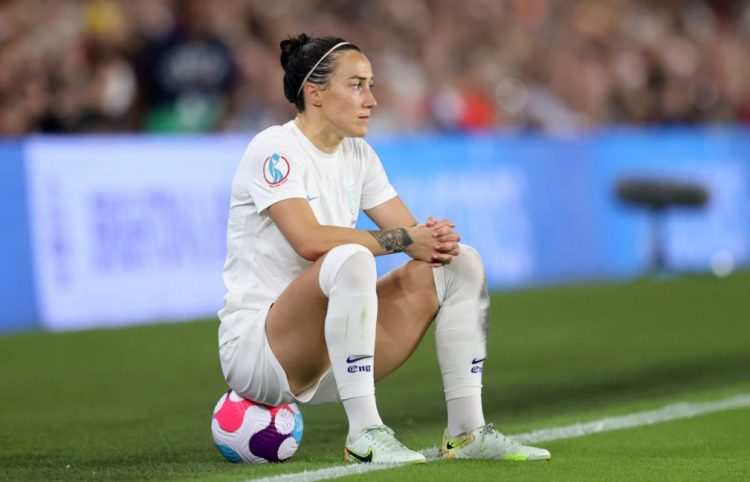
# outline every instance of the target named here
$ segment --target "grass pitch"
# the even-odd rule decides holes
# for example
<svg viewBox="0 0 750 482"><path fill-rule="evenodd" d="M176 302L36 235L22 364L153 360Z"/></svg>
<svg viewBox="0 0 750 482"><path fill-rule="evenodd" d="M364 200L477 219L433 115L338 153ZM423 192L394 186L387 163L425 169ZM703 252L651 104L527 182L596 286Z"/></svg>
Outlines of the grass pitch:
<svg viewBox="0 0 750 482"><path fill-rule="evenodd" d="M216 348L216 319L202 322L59 334L33 333L0 337L0 480L182 480L233 481L340 465L346 422L340 405L304 408L305 432L299 452L287 464L262 466L234 465L225 462L213 446L209 426L212 409L224 389ZM750 272L723 279L699 277L590 286L572 286L494 295L488 359L485 363L484 415L509 434L629 413L678 401L714 399L750 390ZM364 480L490 479L535 480L747 480L750 475L750 409L738 409L657 425L543 443L553 453L553 461L540 463L440 462L355 476ZM444 403L431 333L419 349L400 370L376 387L382 417L410 448L425 448L437 445L445 423Z"/></svg>

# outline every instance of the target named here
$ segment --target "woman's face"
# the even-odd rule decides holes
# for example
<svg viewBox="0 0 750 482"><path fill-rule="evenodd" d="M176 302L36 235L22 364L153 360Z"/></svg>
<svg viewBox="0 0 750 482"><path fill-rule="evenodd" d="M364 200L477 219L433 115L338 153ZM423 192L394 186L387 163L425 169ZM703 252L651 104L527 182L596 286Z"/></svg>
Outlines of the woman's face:
<svg viewBox="0 0 750 482"><path fill-rule="evenodd" d="M341 137L362 137L367 134L371 112L377 104L372 92L374 78L369 60L360 52L353 50L349 50L338 54L337 67L324 90L321 90L321 109L326 119L330 122Z"/></svg>

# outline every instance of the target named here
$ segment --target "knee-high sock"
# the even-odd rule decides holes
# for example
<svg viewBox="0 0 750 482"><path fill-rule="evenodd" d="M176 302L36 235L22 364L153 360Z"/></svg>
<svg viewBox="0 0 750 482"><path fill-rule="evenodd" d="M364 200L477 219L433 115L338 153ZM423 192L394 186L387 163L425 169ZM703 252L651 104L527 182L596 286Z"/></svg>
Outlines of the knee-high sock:
<svg viewBox="0 0 750 482"><path fill-rule="evenodd" d="M361 245L349 244L336 247L327 254L322 264L319 279L321 290L329 298L325 326L325 338L334 376L349 422L349 440L356 439L365 427L382 424L376 405L374 393L374 353L377 316L376 273L375 262L372 253Z"/></svg>
<svg viewBox="0 0 750 482"><path fill-rule="evenodd" d="M485 358L489 317L489 299L482 260L475 248L461 244L461 251L451 264L433 270L434 279L440 307L435 320L435 335L437 352L448 410L448 430L450 435L456 435L473 430L485 424L481 403L482 373Z"/></svg>

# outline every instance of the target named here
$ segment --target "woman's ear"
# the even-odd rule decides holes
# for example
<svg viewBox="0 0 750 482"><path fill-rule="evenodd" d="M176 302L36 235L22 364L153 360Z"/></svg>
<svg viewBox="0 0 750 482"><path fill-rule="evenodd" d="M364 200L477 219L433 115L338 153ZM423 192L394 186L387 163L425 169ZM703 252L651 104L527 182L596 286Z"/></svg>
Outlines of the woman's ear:
<svg viewBox="0 0 750 482"><path fill-rule="evenodd" d="M306 102L310 105L317 107L320 107L322 104L322 90L320 85L311 82L307 82L303 89L306 95Z"/></svg>

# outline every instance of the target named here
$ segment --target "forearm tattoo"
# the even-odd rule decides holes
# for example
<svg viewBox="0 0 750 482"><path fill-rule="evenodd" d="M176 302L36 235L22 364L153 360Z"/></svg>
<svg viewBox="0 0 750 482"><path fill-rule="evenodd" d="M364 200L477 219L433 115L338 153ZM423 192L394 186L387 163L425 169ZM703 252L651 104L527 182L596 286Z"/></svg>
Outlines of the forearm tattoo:
<svg viewBox="0 0 750 482"><path fill-rule="evenodd" d="M406 228L394 228L394 229L374 231L374 230L368 231L377 241L381 247L390 253L402 252L411 245L413 244L413 241L408 234Z"/></svg>

